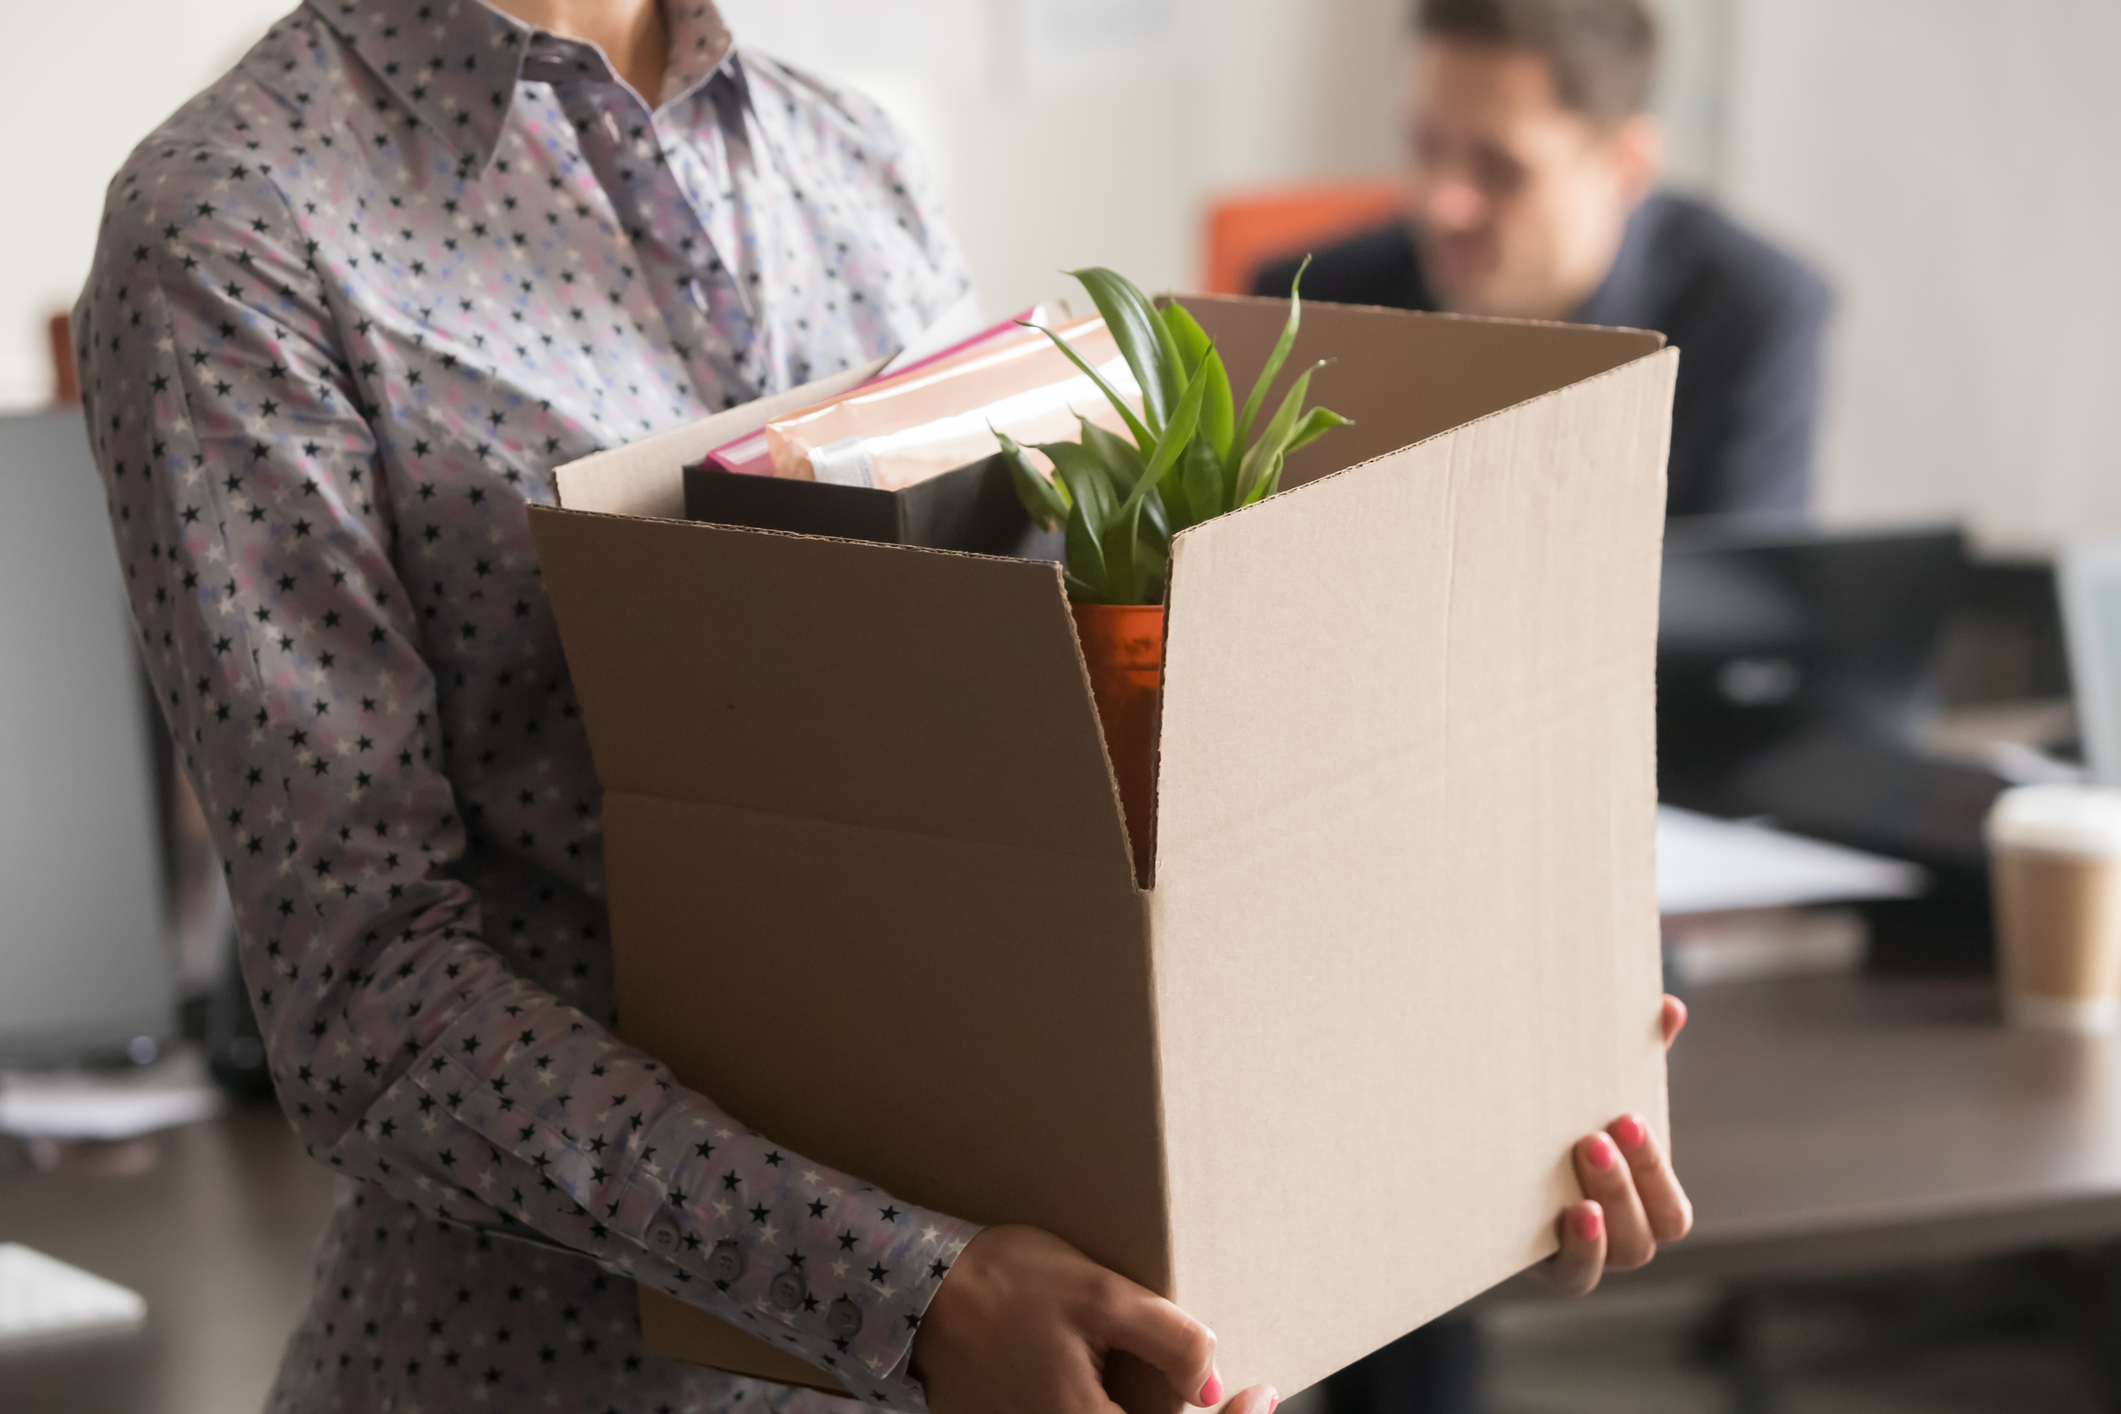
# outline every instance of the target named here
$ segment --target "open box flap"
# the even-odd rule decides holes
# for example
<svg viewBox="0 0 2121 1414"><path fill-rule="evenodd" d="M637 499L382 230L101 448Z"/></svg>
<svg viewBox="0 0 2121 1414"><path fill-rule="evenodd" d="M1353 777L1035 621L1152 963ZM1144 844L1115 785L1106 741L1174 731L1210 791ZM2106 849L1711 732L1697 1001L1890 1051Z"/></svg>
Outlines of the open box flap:
<svg viewBox="0 0 2121 1414"><path fill-rule="evenodd" d="M1052 1231L1104 1264L1156 1290L1170 1283L1144 901L1127 871L1102 861L678 802L614 795L605 805L618 1011L626 1039L664 1060L677 1078L778 1143L910 1202L979 1223L1024 1222ZM781 1379L789 1355L757 1341L773 1324L727 1324L644 1293L643 1316L672 1350L723 1369Z"/></svg>
<svg viewBox="0 0 2121 1414"><path fill-rule="evenodd" d="M1246 1360L1232 1381L1305 1385L1551 1251L1553 1215L1573 1194L1566 1158L1573 1140L1633 1108L1665 1132L1654 867L1654 650L1669 408L1678 354L1666 350L1183 534L1174 551L1164 699L1154 924L1177 1299ZM1364 1214L1361 1223L1301 1222L1301 1253L1227 1246L1228 1225L1294 1192L1308 1212ZM1228 1164L1226 1136L1239 1131L1257 1162ZM1420 1131L1379 1119L1397 1106L1421 1113ZM1347 1078L1338 1094L1305 1089L1322 1072ZM1291 1302L1316 1316L1298 1325L1280 1318Z"/></svg>
<svg viewBox="0 0 2121 1414"><path fill-rule="evenodd" d="M1330 350L1335 360L1313 377L1310 400L1356 419L1354 426L1338 430L1294 454L1284 475L1286 488L1399 449L1639 359L1665 346L1663 334L1647 331L1474 318L1309 302L1303 303L1300 335L1262 418L1271 412L1294 377ZM1240 379L1263 366L1288 314L1285 299L1188 295L1179 301L1197 318ZM1247 381L1235 389L1240 400L1251 390Z"/></svg>
<svg viewBox="0 0 2121 1414"><path fill-rule="evenodd" d="M532 525L603 789L1094 858L1128 869L1123 826L1057 565L533 506Z"/></svg>

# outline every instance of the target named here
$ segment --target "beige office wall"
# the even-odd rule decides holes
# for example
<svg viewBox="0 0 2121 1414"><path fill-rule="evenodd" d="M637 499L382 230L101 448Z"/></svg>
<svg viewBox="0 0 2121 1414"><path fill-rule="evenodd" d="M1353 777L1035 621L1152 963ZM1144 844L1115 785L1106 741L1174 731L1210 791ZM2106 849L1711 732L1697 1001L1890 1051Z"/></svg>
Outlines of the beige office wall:
<svg viewBox="0 0 2121 1414"><path fill-rule="evenodd" d="M71 306L88 271L106 184L133 146L191 95L229 67L294 0L68 0L64 4L17 0L4 9L12 62L0 93L0 190L8 194L8 214L0 224L0 408L34 407L47 401L52 383L44 322L49 314Z"/></svg>
<svg viewBox="0 0 2121 1414"><path fill-rule="evenodd" d="M1827 518L1844 524L1966 518L1989 549L2038 552L2070 536L2121 530L2121 264L2113 254L2121 217L2121 84L2121 7L2110 0L1736 0L1726 189L1738 208L1823 263L1842 290L1820 487Z"/></svg>

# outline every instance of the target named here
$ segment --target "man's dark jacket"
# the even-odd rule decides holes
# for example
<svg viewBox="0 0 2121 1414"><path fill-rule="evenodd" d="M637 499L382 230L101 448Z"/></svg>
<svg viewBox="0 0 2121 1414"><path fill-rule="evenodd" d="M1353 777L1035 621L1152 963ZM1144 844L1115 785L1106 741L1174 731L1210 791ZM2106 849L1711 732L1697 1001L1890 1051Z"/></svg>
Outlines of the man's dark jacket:
<svg viewBox="0 0 2121 1414"><path fill-rule="evenodd" d="M1602 286L1570 317L1576 322L1662 331L1681 352L1676 393L1667 508L1669 516L1736 513L1800 515L1807 509L1820 392L1822 341L1831 305L1830 289L1818 274L1700 202L1662 194L1650 199L1632 216L1616 263ZM1408 227L1397 222L1320 252L1304 278L1302 294L1310 300L1434 311ZM1293 259L1263 269L1253 286L1259 294L1286 295L1298 263Z"/></svg>

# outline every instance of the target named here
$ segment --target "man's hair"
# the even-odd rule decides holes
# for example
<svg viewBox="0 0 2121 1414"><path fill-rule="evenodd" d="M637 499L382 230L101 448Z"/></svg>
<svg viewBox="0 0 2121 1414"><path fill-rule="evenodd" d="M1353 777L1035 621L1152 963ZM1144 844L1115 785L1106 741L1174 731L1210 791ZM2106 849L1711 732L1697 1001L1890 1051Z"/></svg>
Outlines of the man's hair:
<svg viewBox="0 0 2121 1414"><path fill-rule="evenodd" d="M1615 126L1645 109L1657 59L1658 26L1643 0L1416 0L1415 29L1423 37L1491 44L1528 51L1547 61L1560 105L1603 129Z"/></svg>

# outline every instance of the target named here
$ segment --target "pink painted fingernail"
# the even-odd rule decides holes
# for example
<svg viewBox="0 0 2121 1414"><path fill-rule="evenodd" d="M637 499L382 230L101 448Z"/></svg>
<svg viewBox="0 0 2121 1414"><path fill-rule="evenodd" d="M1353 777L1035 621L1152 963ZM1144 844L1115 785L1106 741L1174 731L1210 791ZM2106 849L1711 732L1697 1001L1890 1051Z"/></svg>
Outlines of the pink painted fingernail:
<svg viewBox="0 0 2121 1414"><path fill-rule="evenodd" d="M1268 1414L1273 1414L1278 1407L1280 1397L1276 1394L1270 1398L1268 1410Z"/></svg>
<svg viewBox="0 0 2121 1414"><path fill-rule="evenodd" d="M1195 1403L1204 1407L1211 1407L1219 1404L1223 1396L1223 1383L1218 1370L1211 1366L1211 1373L1201 1389Z"/></svg>
<svg viewBox="0 0 2121 1414"><path fill-rule="evenodd" d="M1613 1128L1613 1132L1624 1149L1639 1149L1648 1140L1648 1131L1645 1123L1638 1116L1628 1116L1617 1122Z"/></svg>
<svg viewBox="0 0 2121 1414"><path fill-rule="evenodd" d="M1588 1158L1594 1168L1603 1171L1611 1170L1616 1164L1618 1155L1611 1141L1602 1133L1591 1137Z"/></svg>
<svg viewBox="0 0 2121 1414"><path fill-rule="evenodd" d="M1587 1242L1597 1242L1603 1234L1604 1226L1602 1210L1593 1204L1588 1207L1580 1214L1577 1225L1580 1237Z"/></svg>

